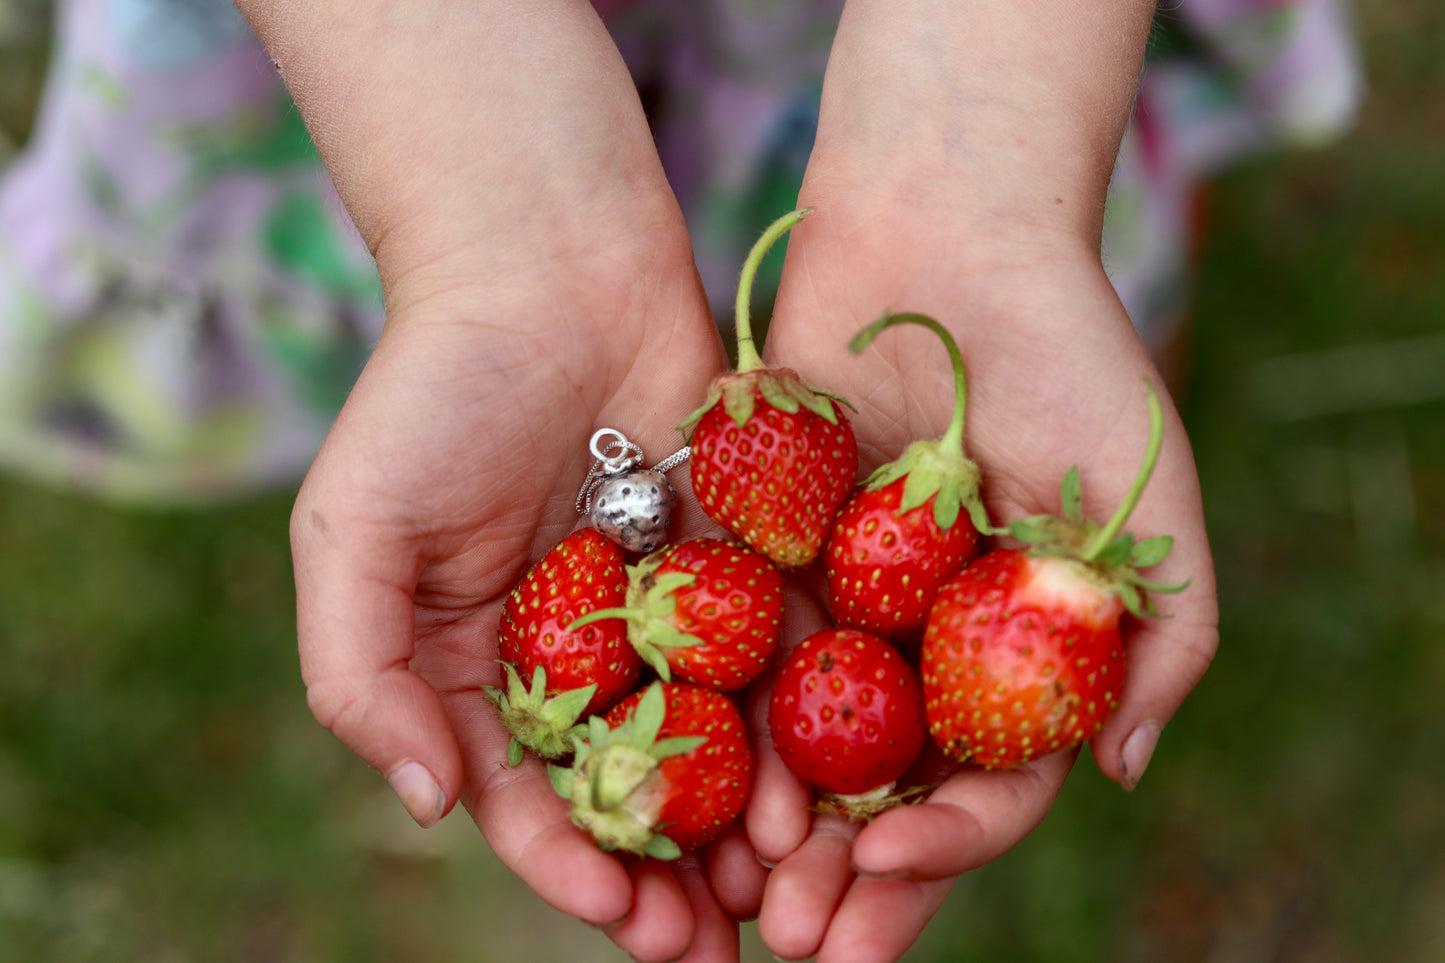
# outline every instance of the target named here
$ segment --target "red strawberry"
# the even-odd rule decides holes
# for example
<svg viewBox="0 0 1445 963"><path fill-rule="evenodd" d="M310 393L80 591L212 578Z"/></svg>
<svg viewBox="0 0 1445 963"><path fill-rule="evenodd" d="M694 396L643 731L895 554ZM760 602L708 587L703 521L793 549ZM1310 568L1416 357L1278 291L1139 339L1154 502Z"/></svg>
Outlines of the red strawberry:
<svg viewBox="0 0 1445 963"><path fill-rule="evenodd" d="M895 639L921 632L939 588L975 556L981 534L993 531L979 496L980 471L963 453L966 383L962 359L952 335L933 319L917 314L885 315L856 336L848 348L855 353L865 349L880 332L899 323L915 323L930 328L943 340L952 362L956 385L952 421L940 439L913 441L900 458L879 468L847 501L833 524L825 557L827 600L836 623Z"/></svg>
<svg viewBox="0 0 1445 963"><path fill-rule="evenodd" d="M706 403L681 426L691 445L691 476L694 493L706 513L750 546L785 568L805 567L817 556L837 508L854 486L858 459L856 439L835 398L802 382L795 370L765 367L753 342L748 311L749 293L758 265L772 244L807 213L806 208L780 218L761 237L744 263L737 302L738 367L735 372L718 376L711 385Z"/></svg>
<svg viewBox="0 0 1445 963"><path fill-rule="evenodd" d="M1137 570L1163 561L1173 542L1168 535L1136 541L1120 531L1153 470L1162 436L1162 416L1155 391L1149 386L1150 440L1144 464L1127 497L1103 528L1082 516L1078 472L1071 469L1062 486L1063 519L1040 515L1013 523L1011 533L1031 548L997 550L977 560L940 591L925 630L922 654L923 682L931 736L947 756L993 768L1005 768L1079 744L1097 732L1118 703L1125 684L1125 663L1119 622L1126 611L1137 617L1156 614L1146 592L1180 591L1186 586L1153 584L1142 579Z"/></svg>
<svg viewBox="0 0 1445 963"><path fill-rule="evenodd" d="M571 820L591 833L604 851L621 850L668 859L707 843L728 827L740 815L751 786L751 756L743 720L736 706L725 695L703 686L657 683L623 701L603 718L590 719L588 741L578 738L573 768L549 767L554 788L572 803Z"/></svg>
<svg viewBox="0 0 1445 963"><path fill-rule="evenodd" d="M575 629L569 627L580 617L596 609L620 605L625 598L627 579L621 549L594 529L581 529L566 537L525 575L505 600L499 631L499 654L507 671L508 692L489 687L488 693L514 738L508 757L514 765L520 761L522 747L530 748L547 758L555 758L572 750L567 733L582 715L604 711L636 687L642 662L627 640L623 623L604 623ZM531 676L533 684L531 692L522 687L520 676ZM574 693L593 686L586 699ZM555 697L573 692L559 703Z"/></svg>
<svg viewBox="0 0 1445 963"><path fill-rule="evenodd" d="M875 636L850 629L828 629L809 636L792 651L772 688L768 719L773 742L785 764L798 777L831 795L824 800L855 819L870 816L898 800L889 796L898 777L915 761L927 739L922 688L917 674L889 643Z"/></svg>
<svg viewBox="0 0 1445 963"><path fill-rule="evenodd" d="M776 646L782 614L783 594L781 575L767 558L742 546L715 538L700 538L663 547L630 569L626 607L597 610L573 624L573 628L607 618L626 619L629 639L644 661L653 667L664 681L689 682L725 691L744 687L761 673Z"/></svg>

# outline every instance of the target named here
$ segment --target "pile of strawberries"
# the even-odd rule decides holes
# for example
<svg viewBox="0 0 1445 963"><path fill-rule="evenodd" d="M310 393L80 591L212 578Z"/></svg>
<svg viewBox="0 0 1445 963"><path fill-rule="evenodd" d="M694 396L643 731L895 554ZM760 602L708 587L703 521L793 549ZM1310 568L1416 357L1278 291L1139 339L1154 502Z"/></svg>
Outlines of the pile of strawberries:
<svg viewBox="0 0 1445 963"><path fill-rule="evenodd" d="M818 805L862 820L927 790L894 787L932 740L950 759L991 768L1008 767L1079 744L1097 731L1118 702L1125 680L1120 620L1154 614L1148 593L1183 588L1146 582L1138 571L1162 560L1171 548L1169 536L1135 540L1121 530L1159 455L1162 419L1157 396L1149 389L1150 439L1139 477L1117 513L1103 526L1083 517L1077 470L1063 478L1060 517L1038 516L995 529L979 500L980 470L963 452L966 380L960 351L945 328L921 314L886 314L848 345L856 354L894 324L920 324L936 332L949 352L955 376L954 418L941 438L917 442L858 486L858 448L839 398L803 383L792 370L766 367L751 341L746 295L761 257L806 211L780 218L760 239L744 267L738 304L738 369L715 379L705 405L682 427L690 435L692 489L702 509L735 538L700 538L669 544L630 564L619 546L589 527L567 537L525 575L506 601L499 635L507 686L488 691L512 737L510 764L517 765L528 749L551 761L552 783L603 848L668 858L713 839L741 813L751 785L750 739L733 695L763 674L778 648L783 608L783 572L799 572L823 560L826 601L835 627L814 633L781 657L771 687L768 722L773 744L790 771L819 790ZM1007 533L1022 546L980 553L989 536Z"/></svg>

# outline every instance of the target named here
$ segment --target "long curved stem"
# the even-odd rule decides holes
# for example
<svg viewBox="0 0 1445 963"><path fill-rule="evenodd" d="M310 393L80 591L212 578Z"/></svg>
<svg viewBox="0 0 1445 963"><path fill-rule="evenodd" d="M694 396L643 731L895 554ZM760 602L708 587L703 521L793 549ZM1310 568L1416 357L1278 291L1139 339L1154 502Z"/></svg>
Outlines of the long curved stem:
<svg viewBox="0 0 1445 963"><path fill-rule="evenodd" d="M1108 522L1095 536L1086 547L1081 559L1086 562L1093 561L1114 539L1123 527L1140 498L1157 462L1163 439L1163 418L1161 404L1154 384L1145 380L1149 413L1149 436L1144 461L1129 491Z"/></svg>
<svg viewBox="0 0 1445 963"><path fill-rule="evenodd" d="M950 423L939 441L939 447L950 451L961 450L963 442L967 401L967 382L962 355L953 336L941 323L921 313L886 314L865 328L850 341L847 349L855 355L863 350L883 331L898 324L907 323L919 324L932 330L943 342L949 354L954 376L954 404Z"/></svg>
<svg viewBox="0 0 1445 963"><path fill-rule="evenodd" d="M812 211L808 208L802 208L788 213L771 224L753 246L743 265L736 296L735 314L738 360L737 370L742 373L764 367L752 333L750 311L750 297L757 271L762 261L775 242Z"/></svg>

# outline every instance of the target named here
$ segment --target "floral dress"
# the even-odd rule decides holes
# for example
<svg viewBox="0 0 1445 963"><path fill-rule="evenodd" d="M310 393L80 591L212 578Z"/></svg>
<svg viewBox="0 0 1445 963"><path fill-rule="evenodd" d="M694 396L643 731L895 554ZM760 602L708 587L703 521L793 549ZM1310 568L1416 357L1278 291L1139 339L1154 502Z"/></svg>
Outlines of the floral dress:
<svg viewBox="0 0 1445 963"><path fill-rule="evenodd" d="M50 72L31 139L0 174L0 466L130 502L201 503L298 481L380 332L383 315L374 266L347 218L295 111L259 43L226 0L64 0L58 4ZM1189 296L1191 198L1198 183L1252 152L1326 140L1348 125L1360 97L1360 73L1345 13L1334 0L1179 0L1157 19L1145 78L1111 186L1104 244L1105 265L1145 342L1156 347L1181 321ZM737 266L761 229L796 198L815 130L822 74L841 2L822 0L777 4L746 0L596 0L647 101L660 153L686 216L704 283L720 317L727 317ZM758 303L776 283L776 261L759 277Z"/></svg>

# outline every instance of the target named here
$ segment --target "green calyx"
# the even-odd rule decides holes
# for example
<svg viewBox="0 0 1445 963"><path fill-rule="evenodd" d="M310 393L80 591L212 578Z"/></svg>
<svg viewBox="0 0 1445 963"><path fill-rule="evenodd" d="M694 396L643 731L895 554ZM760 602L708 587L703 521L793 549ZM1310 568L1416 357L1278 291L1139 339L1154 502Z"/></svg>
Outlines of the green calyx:
<svg viewBox="0 0 1445 963"><path fill-rule="evenodd" d="M755 413L759 397L766 404L793 415L803 408L832 424L837 425L837 411L833 402L852 407L846 400L835 394L806 384L795 371L785 368L763 368L721 375L712 382L706 401L681 424L680 428L690 442L693 430L704 415L720 401L727 416L741 429Z"/></svg>
<svg viewBox="0 0 1445 963"><path fill-rule="evenodd" d="M697 422L721 400L728 416L741 428L753 416L759 395L767 404L791 414L804 408L831 424L837 424L837 412L832 402L848 405L841 397L805 384L793 370L782 368L769 368L763 362L752 332L750 309L751 290L760 264L774 244L812 210L803 208L788 213L771 224L753 246L744 262L739 281L735 304L735 326L737 341L738 364L735 372L719 376L712 383L705 403L681 424L680 429L689 441Z"/></svg>
<svg viewBox="0 0 1445 963"><path fill-rule="evenodd" d="M584 728L578 721L597 690L596 683L548 697L546 693L546 674L543 666L538 665L534 671L529 690L512 664L501 660L507 683L505 692L498 687L483 686L485 695L497 709L503 725L512 736L508 749L508 765L515 767L521 763L525 749L530 749L545 759L561 758L573 752L573 737L580 734Z"/></svg>
<svg viewBox="0 0 1445 963"><path fill-rule="evenodd" d="M884 314L856 335L848 345L850 353L858 354L870 345L881 332L896 325L908 323L921 325L934 332L943 342L949 354L954 376L954 405L949 426L938 439L913 441L899 458L878 468L864 483L871 490L878 490L902 478L905 482L898 514L908 513L933 499L933 518L940 529L950 530L962 512L966 511L975 529L982 534L996 533L980 498L981 472L975 463L965 455L963 445L967 399L967 382L962 356L951 333L933 318L917 313Z"/></svg>
<svg viewBox="0 0 1445 963"><path fill-rule="evenodd" d="M682 854L676 843L656 831L668 790L658 767L663 760L693 751L707 741L705 737L658 738L666 713L666 701L660 682L647 688L636 708L621 724L611 729L601 717L591 716L585 729L588 737L574 736L575 756L572 768L549 765L548 770L553 787L561 797L571 802L570 818L574 824L590 832L604 851L621 850L663 859L674 859Z"/></svg>
<svg viewBox="0 0 1445 963"><path fill-rule="evenodd" d="M628 624L628 639L640 657L665 681L672 681L671 671L664 650L703 644L702 638L681 631L675 625L676 593L696 582L696 576L680 572L666 572L659 574L657 570L666 560L667 548L646 557L635 566L627 566L629 585L625 606L595 610L577 619L568 627L568 632L606 618L625 619Z"/></svg>
<svg viewBox="0 0 1445 963"><path fill-rule="evenodd" d="M1175 593L1187 587L1189 581L1167 584L1145 580L1138 571L1164 561L1172 548L1173 536L1164 535L1138 540L1122 529L1148 483L1162 447L1163 415L1157 392L1151 383L1146 382L1150 429L1144 460L1126 496L1109 520L1103 526L1083 516L1081 484L1077 467L1070 468L1061 485L1061 517L1040 515L1014 521L1007 530L1017 540L1029 546L1032 555L1070 558L1086 567L1106 589L1118 595L1128 611L1138 618L1159 616L1148 593Z"/></svg>

